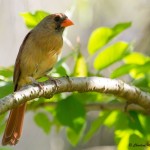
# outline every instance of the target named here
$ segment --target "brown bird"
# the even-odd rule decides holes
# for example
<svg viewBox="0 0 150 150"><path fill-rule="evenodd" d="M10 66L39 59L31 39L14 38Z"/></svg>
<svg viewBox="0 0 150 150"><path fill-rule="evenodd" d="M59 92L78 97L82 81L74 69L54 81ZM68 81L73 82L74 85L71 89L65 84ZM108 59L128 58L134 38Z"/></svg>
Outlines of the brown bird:
<svg viewBox="0 0 150 150"><path fill-rule="evenodd" d="M13 79L14 85L14 91L16 91L27 84L35 82L35 80L43 76L50 70L51 70L57 61L58 55L60 54L63 43L62 33L67 26L73 25L73 22L69 19L68 19L66 15L61 13L56 13L58 14L53 14L46 17L33 29L27 34L20 48L18 55L16 59ZM2 141L2 145L15 145L18 141L20 137L21 136L23 123L25 110L26 108L26 103L25 103L11 110L10 113L5 130Z"/></svg>

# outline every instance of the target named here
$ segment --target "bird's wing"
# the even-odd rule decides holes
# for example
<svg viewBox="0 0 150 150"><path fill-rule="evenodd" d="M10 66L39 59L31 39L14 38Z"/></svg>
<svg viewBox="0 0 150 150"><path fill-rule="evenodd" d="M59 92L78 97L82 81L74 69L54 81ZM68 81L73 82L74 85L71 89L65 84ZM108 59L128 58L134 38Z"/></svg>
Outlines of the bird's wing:
<svg viewBox="0 0 150 150"><path fill-rule="evenodd" d="M25 37L20 47L18 55L16 59L14 70L13 80L14 86L14 90L15 92L18 88L18 83L21 72L20 65L20 58L22 57L20 57L22 54L22 52L24 49L25 44L27 40L31 33L31 30Z"/></svg>

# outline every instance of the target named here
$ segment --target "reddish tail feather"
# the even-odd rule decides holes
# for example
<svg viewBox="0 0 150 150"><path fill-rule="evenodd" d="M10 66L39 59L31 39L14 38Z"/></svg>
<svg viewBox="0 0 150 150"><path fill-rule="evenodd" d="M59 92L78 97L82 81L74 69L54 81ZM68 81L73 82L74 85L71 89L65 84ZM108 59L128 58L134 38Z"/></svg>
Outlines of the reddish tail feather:
<svg viewBox="0 0 150 150"><path fill-rule="evenodd" d="M2 145L8 145L6 144L12 145L16 145L20 137L21 136L23 123L25 110L26 108L26 103L25 103L21 105L16 108L15 108L12 110L10 112L6 127L3 137L2 141Z"/></svg>

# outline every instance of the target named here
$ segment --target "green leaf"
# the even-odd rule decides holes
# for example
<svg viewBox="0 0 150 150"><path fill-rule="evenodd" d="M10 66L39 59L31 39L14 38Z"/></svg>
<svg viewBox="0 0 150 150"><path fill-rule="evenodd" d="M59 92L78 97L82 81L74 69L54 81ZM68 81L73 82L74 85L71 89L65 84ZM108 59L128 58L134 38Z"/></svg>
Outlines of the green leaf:
<svg viewBox="0 0 150 150"><path fill-rule="evenodd" d="M56 116L59 121L62 125L67 126L74 130L77 133L79 133L81 130L85 122L85 110L83 105L77 100L72 96L67 97L65 100L63 100L58 102L58 104L56 108Z"/></svg>
<svg viewBox="0 0 150 150"><path fill-rule="evenodd" d="M131 28L132 23L130 22L126 22L124 23L120 23L114 26L112 29L114 33L113 37L117 35L123 31L129 28L130 26Z"/></svg>
<svg viewBox="0 0 150 150"><path fill-rule="evenodd" d="M95 52L104 46L117 35L123 31L131 26L131 22L126 22L128 23L121 23L116 25L112 28L104 27L98 28L92 32L92 33L89 39L88 46L88 50L90 54L94 54Z"/></svg>
<svg viewBox="0 0 150 150"><path fill-rule="evenodd" d="M0 147L0 150L13 150L11 148L5 147Z"/></svg>
<svg viewBox="0 0 150 150"><path fill-rule="evenodd" d="M84 125L79 133L77 133L73 130L71 128L67 128L67 137L70 143L75 146L76 145L78 144L83 135L84 130L85 128L83 127L85 127Z"/></svg>
<svg viewBox="0 0 150 150"><path fill-rule="evenodd" d="M149 70L150 66L150 61L147 61L145 64L141 65L139 65L130 71L130 75L134 78L136 79L144 77L145 75L146 74L150 72Z"/></svg>
<svg viewBox="0 0 150 150"><path fill-rule="evenodd" d="M150 130L150 125L149 127L150 121L150 116L149 115L139 114L138 115L138 116L140 123L142 127L145 131L145 134L149 136Z"/></svg>
<svg viewBox="0 0 150 150"><path fill-rule="evenodd" d="M115 78L129 73L133 78L137 79L142 77L146 75L145 74L149 72L150 62L150 61L149 57L147 57L139 53L133 53L124 58L124 60L126 64L118 68L112 72L111 77L111 78Z"/></svg>
<svg viewBox="0 0 150 150"><path fill-rule="evenodd" d="M7 67L9 68L1 67L0 68L0 76L4 76L4 77L8 78L13 76L13 67Z"/></svg>
<svg viewBox="0 0 150 150"><path fill-rule="evenodd" d="M150 60L150 58L146 56L143 55L143 54L136 52L134 52L132 53L126 57L125 56L124 60L126 64L135 64L142 65L148 61Z"/></svg>
<svg viewBox="0 0 150 150"><path fill-rule="evenodd" d="M129 142L130 134L131 136L132 132L131 130L116 130L115 132L116 138L119 138L119 141L117 147L118 145L118 150L128 150Z"/></svg>
<svg viewBox="0 0 150 150"><path fill-rule="evenodd" d="M118 117L118 113L119 115L118 111L112 111L107 117L104 122L105 125L109 127L113 127L111 126L115 125L115 123Z"/></svg>
<svg viewBox="0 0 150 150"><path fill-rule="evenodd" d="M116 78L124 75L127 74L138 65L134 64L126 64L124 65L123 65L112 72L111 77L112 78Z"/></svg>
<svg viewBox="0 0 150 150"><path fill-rule="evenodd" d="M45 17L49 15L49 13L44 11L39 10L34 13L26 12L24 13L20 13L20 14L23 18L27 27L31 29L32 28L33 28Z"/></svg>
<svg viewBox="0 0 150 150"><path fill-rule="evenodd" d="M4 82L3 84L5 85L1 86L0 84L0 99L1 98L9 94L13 91L13 86L12 82ZM0 82L1 85L2 82Z"/></svg>
<svg viewBox="0 0 150 150"><path fill-rule="evenodd" d="M129 114L130 115L129 128L134 130L138 130L138 132L142 133L140 134L145 134L145 132L143 128L139 118L138 113L134 111L130 111Z"/></svg>
<svg viewBox="0 0 150 150"><path fill-rule="evenodd" d="M139 88L143 90L143 91L150 92L149 83L150 85L149 77L146 76L148 75L141 77L143 78L136 79L132 81L132 84Z"/></svg>
<svg viewBox="0 0 150 150"><path fill-rule="evenodd" d="M91 137L92 139L93 134L94 135L104 122L107 117L108 115L109 117L110 112L106 112L108 111L104 112L101 112L99 117L97 119L93 121L91 125L89 130L88 131L85 135L84 137L84 141L88 141Z"/></svg>
<svg viewBox="0 0 150 150"><path fill-rule="evenodd" d="M113 34L113 32L111 28L104 27L100 27L102 28L99 28L93 31L89 39L88 46L88 50L90 54L94 54L94 53L105 45L110 41L110 38Z"/></svg>
<svg viewBox="0 0 150 150"><path fill-rule="evenodd" d="M125 65L123 65L112 72L111 77L111 78L115 78L126 74L130 73L130 75L134 78L139 78L143 76L145 72L146 73L149 69L148 68L150 67L149 62L150 62L150 58L146 56L143 55L143 54L136 52L134 52L130 54L123 59L125 63Z"/></svg>
<svg viewBox="0 0 150 150"><path fill-rule="evenodd" d="M149 146L146 144L148 144L150 143L146 141L149 141L145 138L147 137L140 137L138 134L134 133L130 135L129 142L130 142L129 146L129 150L149 150L145 148Z"/></svg>
<svg viewBox="0 0 150 150"><path fill-rule="evenodd" d="M94 62L94 68L98 70L101 70L120 60L126 56L130 53L132 49L129 45L128 43L124 42L118 42L110 46L104 50L100 53L99 53Z"/></svg>
<svg viewBox="0 0 150 150"><path fill-rule="evenodd" d="M77 57L76 63L74 69L74 76L80 77L84 77L87 76L88 72L87 65L86 61L82 54L81 55L80 51Z"/></svg>
<svg viewBox="0 0 150 150"><path fill-rule="evenodd" d="M4 131L5 125L5 121L6 113L2 114L0 116L0 136Z"/></svg>
<svg viewBox="0 0 150 150"><path fill-rule="evenodd" d="M56 72L61 76L69 75L68 74L66 64L64 65L63 63L61 67L60 65L57 69L56 67ZM64 68L64 66L65 66L65 67Z"/></svg>
<svg viewBox="0 0 150 150"><path fill-rule="evenodd" d="M122 150L134 149L133 145L136 143L138 144L142 144L144 140L146 143L146 134L147 134L143 127L143 124L148 123L148 122L143 123L143 117L142 119L138 119L140 118L137 112L131 111L130 111L128 115L128 116L125 114L123 113L119 113L122 114L117 117L117 122L115 124L115 135L116 141L118 144L118 149L120 150L124 149Z"/></svg>
<svg viewBox="0 0 150 150"><path fill-rule="evenodd" d="M35 123L42 129L43 129L43 130L47 135L50 131L51 127L51 122L49 118L46 113L40 112L36 114L35 113L34 119Z"/></svg>
<svg viewBox="0 0 150 150"><path fill-rule="evenodd" d="M116 118L115 124L114 125L116 130L125 130L129 128L129 124L128 126L130 119L129 121L129 117L126 113L119 111L117 112L119 112Z"/></svg>

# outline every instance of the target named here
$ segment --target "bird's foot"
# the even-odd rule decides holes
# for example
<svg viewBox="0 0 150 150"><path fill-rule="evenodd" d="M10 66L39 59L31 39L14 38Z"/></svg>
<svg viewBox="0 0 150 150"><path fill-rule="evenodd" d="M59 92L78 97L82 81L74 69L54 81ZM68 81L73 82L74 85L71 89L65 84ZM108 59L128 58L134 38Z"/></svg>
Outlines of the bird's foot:
<svg viewBox="0 0 150 150"><path fill-rule="evenodd" d="M66 73L66 76L65 76L69 83L71 84L71 82L70 78Z"/></svg>
<svg viewBox="0 0 150 150"><path fill-rule="evenodd" d="M53 81L55 85L58 90L58 84L55 78L48 75L43 75L48 78L48 80L52 81L52 83Z"/></svg>
<svg viewBox="0 0 150 150"><path fill-rule="evenodd" d="M128 102L126 102L124 109L125 112L129 111L128 110L128 106L131 104Z"/></svg>
<svg viewBox="0 0 150 150"><path fill-rule="evenodd" d="M30 80L32 84L36 85L37 86L38 86L42 91L43 87L42 83L36 81L33 77L29 77Z"/></svg>

